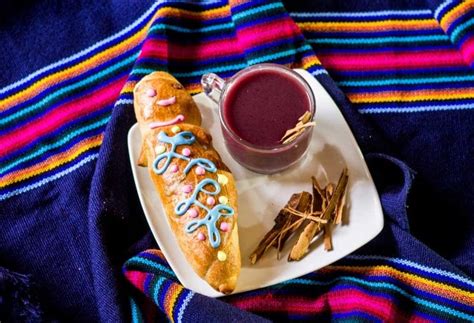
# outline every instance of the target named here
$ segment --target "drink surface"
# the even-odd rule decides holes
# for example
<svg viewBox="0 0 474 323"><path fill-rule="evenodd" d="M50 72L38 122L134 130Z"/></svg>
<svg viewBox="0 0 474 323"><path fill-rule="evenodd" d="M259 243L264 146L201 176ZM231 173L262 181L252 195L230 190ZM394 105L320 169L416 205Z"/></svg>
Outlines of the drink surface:
<svg viewBox="0 0 474 323"><path fill-rule="evenodd" d="M299 119L305 112L310 110L310 100L303 85L295 78L283 72L267 69L251 71L239 77L228 90L224 103L224 118L229 127L241 138L257 146L268 147L280 144L280 140L287 130L295 126Z"/></svg>

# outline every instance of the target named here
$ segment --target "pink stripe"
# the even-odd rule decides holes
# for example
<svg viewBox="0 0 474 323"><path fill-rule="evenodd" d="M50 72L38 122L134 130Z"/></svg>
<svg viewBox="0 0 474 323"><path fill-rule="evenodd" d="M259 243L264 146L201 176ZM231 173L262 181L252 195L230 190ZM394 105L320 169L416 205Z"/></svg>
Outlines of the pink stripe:
<svg viewBox="0 0 474 323"><path fill-rule="evenodd" d="M242 49L284 38L300 35L298 28L290 18L285 18L280 20L240 29L237 31L238 39L230 38L207 42L204 44L195 44L183 46L169 43L163 40L149 40L143 45L140 57L155 57L163 59L169 59L169 58L181 60L202 59L208 59L214 57L220 57L236 55L242 53Z"/></svg>
<svg viewBox="0 0 474 323"><path fill-rule="evenodd" d="M269 311L308 315L322 313L322 312L343 313L358 310L365 312L380 319L385 320L406 321L411 320L419 322L426 321L424 318L414 315L407 315L397 308L395 304L384 298L365 294L358 289L348 288L343 290L331 291L313 299L305 297L291 297L289 300L286 296L279 297L275 295L267 294L252 297L240 298L229 301L234 305L242 309L259 312L264 312Z"/></svg>
<svg viewBox="0 0 474 323"><path fill-rule="evenodd" d="M470 65L472 65L474 62L474 37L473 37L463 42L463 44L461 46L461 50L464 58L466 62Z"/></svg>
<svg viewBox="0 0 474 323"><path fill-rule="evenodd" d="M454 66L466 66L465 62L459 52L454 50L450 51L444 50L442 51L406 52L369 53L365 54L318 54L318 57L326 68L332 69L353 70L372 70L398 68L406 68L410 69L415 68L431 67Z"/></svg>
<svg viewBox="0 0 474 323"><path fill-rule="evenodd" d="M127 279L136 287L141 290L144 290L144 283L146 279L148 274L138 271L126 271L124 274Z"/></svg>
<svg viewBox="0 0 474 323"><path fill-rule="evenodd" d="M168 42L160 40L149 40L143 45L140 57L155 57L163 59L169 59L169 58L181 60L194 59L206 59L231 55L234 55L239 52L238 45L237 47L234 39L228 39L222 40L208 42L205 44L182 46L168 43Z"/></svg>
<svg viewBox="0 0 474 323"><path fill-rule="evenodd" d="M77 100L66 103L56 108L45 115L0 138L0 156L3 156L15 150L17 150L33 142L41 139L41 137L46 135L65 125L69 122L95 111L113 102L118 96L126 80L126 76Z"/></svg>
<svg viewBox="0 0 474 323"><path fill-rule="evenodd" d="M299 31L295 23L288 18L268 23L260 24L252 26L247 28L243 28L237 31L238 39L241 48L248 48L265 43L273 41L277 39L289 38L291 36L300 36Z"/></svg>

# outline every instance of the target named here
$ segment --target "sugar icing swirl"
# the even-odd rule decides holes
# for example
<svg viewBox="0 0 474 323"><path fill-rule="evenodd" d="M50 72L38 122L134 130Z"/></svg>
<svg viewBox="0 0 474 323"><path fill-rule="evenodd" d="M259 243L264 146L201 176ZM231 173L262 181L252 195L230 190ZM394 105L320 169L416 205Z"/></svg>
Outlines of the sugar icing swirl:
<svg viewBox="0 0 474 323"><path fill-rule="evenodd" d="M195 219L188 222L185 226L184 230L188 233L192 233L202 226L207 228L210 243L213 248L218 248L221 243L221 237L217 225L218 220L222 217L232 217L235 213L233 208L223 203L215 205L211 208L206 206L198 200L199 193L204 193L210 197L218 195L221 190L221 185L216 180L209 178L205 178L197 184L189 198L181 201L177 204L174 210L177 216L183 216L192 206L196 206L204 210L207 214L201 219ZM191 145L195 143L196 139L193 133L189 131L180 132L171 137L167 135L163 130L157 136L158 141L171 145L170 150L162 152L157 156L152 165L153 170L156 174L161 175L165 173L170 165L173 158L179 159L189 162L184 170L184 174L188 174L194 166L199 167L210 173L214 173L218 170L213 162L205 158L190 158L188 153L185 155L176 152L177 147L183 145ZM213 191L203 188L208 185L213 186ZM163 161L161 168L159 164ZM223 200L219 198L219 201Z"/></svg>

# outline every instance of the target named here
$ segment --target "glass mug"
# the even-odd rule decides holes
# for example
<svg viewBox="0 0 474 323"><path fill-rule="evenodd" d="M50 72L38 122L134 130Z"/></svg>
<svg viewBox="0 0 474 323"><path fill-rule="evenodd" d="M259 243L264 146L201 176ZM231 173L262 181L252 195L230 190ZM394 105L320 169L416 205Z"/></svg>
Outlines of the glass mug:
<svg viewBox="0 0 474 323"><path fill-rule="evenodd" d="M281 65L264 63L251 66L240 71L227 81L225 81L217 75L212 73L203 75L201 79L201 84L205 94L218 105L221 128L226 147L233 158L241 165L251 170L259 173L268 174L276 173L288 168L297 163L307 152L312 135L312 127L308 127L294 140L288 143L262 147L247 141L240 137L230 126L224 110L227 96L232 90L238 80L249 73L257 73L262 70L269 70L280 73L283 73L302 87L309 100L309 111L311 114L311 122L315 113L315 101L313 93L310 87L304 79L298 74L292 70Z"/></svg>

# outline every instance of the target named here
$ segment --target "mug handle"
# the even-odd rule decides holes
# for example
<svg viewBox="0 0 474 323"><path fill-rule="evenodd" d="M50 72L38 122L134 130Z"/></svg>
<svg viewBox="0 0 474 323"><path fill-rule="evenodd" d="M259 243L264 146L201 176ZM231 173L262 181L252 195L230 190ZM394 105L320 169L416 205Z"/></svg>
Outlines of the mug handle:
<svg viewBox="0 0 474 323"><path fill-rule="evenodd" d="M207 97L208 97L218 105L220 100L216 99L216 94L218 98L219 97L225 84L225 81L217 75L213 73L207 73L202 76L201 81L201 85L203 90Z"/></svg>

